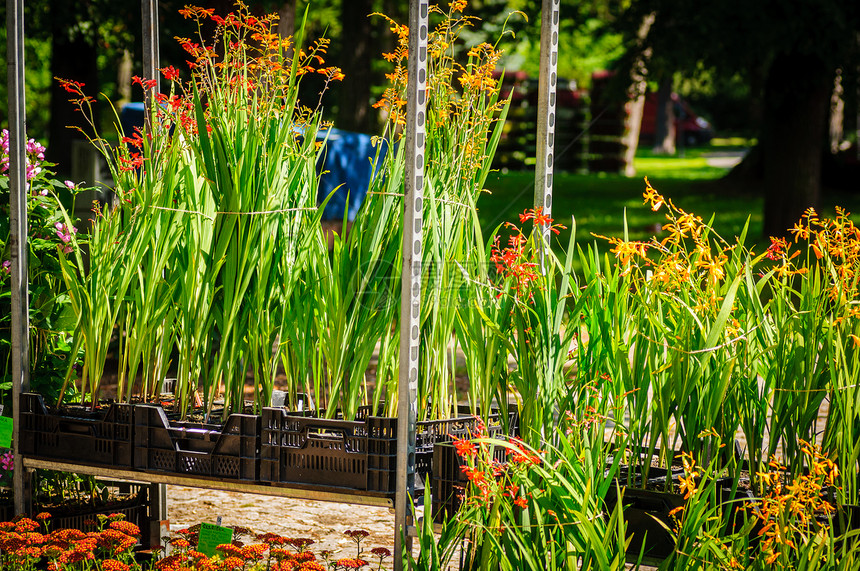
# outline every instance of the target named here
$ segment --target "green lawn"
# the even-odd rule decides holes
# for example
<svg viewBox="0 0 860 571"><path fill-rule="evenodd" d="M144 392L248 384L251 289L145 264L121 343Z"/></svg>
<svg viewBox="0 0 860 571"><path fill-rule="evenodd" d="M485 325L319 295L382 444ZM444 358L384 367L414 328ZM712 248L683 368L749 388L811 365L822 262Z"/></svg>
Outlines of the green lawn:
<svg viewBox="0 0 860 571"><path fill-rule="evenodd" d="M729 169L709 166L704 155L733 149L725 146L696 149L687 149L683 157L654 156L650 151L639 152L635 164L638 176L629 178L620 175L555 173L552 213L557 222L570 226L571 216L575 218L579 244L594 240L592 233L610 236L622 236L625 212L630 239L644 240L660 232L659 226L665 222L664 211L654 213L643 202L644 179L647 175L653 187L684 210L695 213L707 221L713 215L715 230L728 240L739 234L748 219L750 225L747 246L762 242L763 197L758 193L730 188L720 179ZM534 182L532 172L494 172L489 176L486 186L491 192L478 200L479 214L486 233L505 221L518 222L517 214L533 205ZM838 195L828 194L825 199L825 214L832 213L834 204L843 206L853 213L860 204L860 195ZM562 244L567 244L570 235L563 234L558 238Z"/></svg>

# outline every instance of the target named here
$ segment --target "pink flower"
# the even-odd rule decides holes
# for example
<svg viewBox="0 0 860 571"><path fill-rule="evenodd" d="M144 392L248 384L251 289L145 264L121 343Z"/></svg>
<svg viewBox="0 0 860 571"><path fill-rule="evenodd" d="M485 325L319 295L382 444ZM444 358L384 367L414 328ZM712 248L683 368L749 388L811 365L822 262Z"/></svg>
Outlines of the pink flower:
<svg viewBox="0 0 860 571"><path fill-rule="evenodd" d="M72 190L75 189L76 185L73 181L69 180L65 180L64 183L68 189Z"/></svg>
<svg viewBox="0 0 860 571"><path fill-rule="evenodd" d="M57 229L56 234L60 239L63 243L67 243L71 241L72 235L73 233L77 233L77 229L73 226L70 230L64 223L58 222L54 224L56 229Z"/></svg>

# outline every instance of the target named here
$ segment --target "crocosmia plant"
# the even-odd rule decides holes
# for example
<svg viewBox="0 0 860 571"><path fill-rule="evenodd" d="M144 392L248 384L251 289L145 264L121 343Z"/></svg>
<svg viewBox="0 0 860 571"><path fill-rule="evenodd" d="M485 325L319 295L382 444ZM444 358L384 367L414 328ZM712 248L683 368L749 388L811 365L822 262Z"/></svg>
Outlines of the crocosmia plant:
<svg viewBox="0 0 860 571"><path fill-rule="evenodd" d="M222 18L209 9L186 7L180 14L196 22L200 31L209 21L216 26L215 38L178 38L189 57L189 82L173 67L162 68L166 93L156 93L153 78L134 78L144 91L151 119L146 127L123 135L123 145L113 148L97 136L91 139L108 160L114 178L117 207L100 212L89 241L93 263L87 268L77 252L63 258L64 272L80 322L76 343L84 347L87 360L80 382L83 391L96 402L110 332L117 326L122 333L119 398L127 401L134 392L152 400L158 391L174 344L179 352L176 398L183 415L196 392L210 415L218 395L224 395L223 415L243 408L246 365L255 374L255 408L268 404L279 358L278 340L284 327L286 302L305 263L314 256L320 212L316 203L318 145L315 137L321 125L321 108L304 105L298 98L300 78L309 73L324 74L327 84L341 79L340 70L322 64L328 41L320 39L306 50L291 38L281 38L275 31L277 16L255 17L240 3L236 11ZM91 102L76 82L60 80L87 116Z"/></svg>

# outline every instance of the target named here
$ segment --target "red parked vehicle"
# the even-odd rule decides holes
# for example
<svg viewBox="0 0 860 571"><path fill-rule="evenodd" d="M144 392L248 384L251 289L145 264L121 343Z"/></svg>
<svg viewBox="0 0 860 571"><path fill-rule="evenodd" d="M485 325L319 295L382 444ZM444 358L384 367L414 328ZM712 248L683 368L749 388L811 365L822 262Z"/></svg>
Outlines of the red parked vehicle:
<svg viewBox="0 0 860 571"><path fill-rule="evenodd" d="M688 146L704 145L710 141L714 134L712 125L705 119L698 116L685 100L675 92L671 94L675 116L676 143ZM653 143L656 131L657 111L658 98L656 93L650 92L646 94L640 134L640 143Z"/></svg>

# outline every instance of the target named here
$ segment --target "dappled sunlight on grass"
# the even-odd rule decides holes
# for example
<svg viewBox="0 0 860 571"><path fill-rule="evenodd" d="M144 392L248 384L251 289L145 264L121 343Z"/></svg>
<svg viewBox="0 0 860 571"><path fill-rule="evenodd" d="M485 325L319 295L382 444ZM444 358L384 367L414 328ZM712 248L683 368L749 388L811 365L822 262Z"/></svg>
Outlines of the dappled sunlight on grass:
<svg viewBox="0 0 860 571"><path fill-rule="evenodd" d="M636 159L637 176L631 178L603 173L580 175L562 172L555 175L552 214L556 221L570 227L572 215L576 218L577 238L581 246L593 242L593 234L615 237L623 237L625 215L629 240L645 240L655 235L659 236L666 221L661 213L652 212L642 199L645 175L656 189L686 211L694 213L707 221L714 216L712 227L729 242L741 232L749 219L746 245L750 247L767 243L767 237L763 236L763 194L754 187L737 188L722 179L730 168L709 165L707 159L743 153L742 140L725 140L724 144L684 149L684 156L657 156L649 149L640 150ZM533 206L534 176L529 170L504 173L492 172L485 185L493 193L482 195L478 205L482 226L487 234L506 221L516 221L517 214ZM832 216L836 205L842 206L850 212L855 223L860 223L860 194L828 192L824 197L821 215ZM569 241L569 230L556 237L556 251L560 253Z"/></svg>
<svg viewBox="0 0 860 571"><path fill-rule="evenodd" d="M559 173L556 177L552 213L555 220L569 226L571 215L576 218L578 240L582 243L591 242L591 233L619 237L623 236L625 215L630 239L643 240L660 233L665 220L662 214L653 212L642 202L642 193L645 188L644 177L628 178L621 176L596 176ZM759 197L735 194L715 180L688 180L658 176L648 176L652 184L686 210L696 213L706 220L716 213L714 226L726 239L739 234L749 216L751 226L749 234L752 241L761 236L763 199ZM487 233L503 222L515 220L517 214L533 204L533 174L526 172L513 172L508 174L492 173L486 184L494 194L483 196L479 202L479 215ZM561 244L566 244L570 234L564 233L558 237Z"/></svg>
<svg viewBox="0 0 860 571"><path fill-rule="evenodd" d="M717 179L725 175L727 169L708 165L708 157L700 155L667 159L666 157L637 157L635 164L638 173L650 173L649 178L673 178L691 180Z"/></svg>

